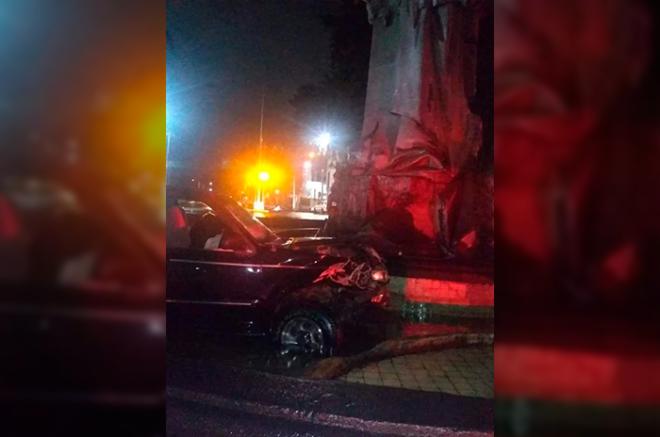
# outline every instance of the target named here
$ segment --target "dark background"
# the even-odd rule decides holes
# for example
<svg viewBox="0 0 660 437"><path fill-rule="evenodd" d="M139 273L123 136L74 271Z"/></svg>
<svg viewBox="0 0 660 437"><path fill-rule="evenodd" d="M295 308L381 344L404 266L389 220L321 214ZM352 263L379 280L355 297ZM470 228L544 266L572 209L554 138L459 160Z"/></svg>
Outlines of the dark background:
<svg viewBox="0 0 660 437"><path fill-rule="evenodd" d="M309 143L323 129L331 130L341 144L345 145L357 139L360 130L366 85L371 31L363 2L354 0L240 1L196 1L170 0L168 5L167 50L167 128L171 136L171 165L195 173L212 173L227 163L235 154L258 145L261 99L265 97L264 140L265 146L292 149Z"/></svg>

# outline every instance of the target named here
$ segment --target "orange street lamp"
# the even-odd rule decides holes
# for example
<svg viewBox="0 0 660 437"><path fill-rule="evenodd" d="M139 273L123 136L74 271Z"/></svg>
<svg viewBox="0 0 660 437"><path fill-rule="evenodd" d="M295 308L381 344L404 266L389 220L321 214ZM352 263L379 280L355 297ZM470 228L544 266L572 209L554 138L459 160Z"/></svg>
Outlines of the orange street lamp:
<svg viewBox="0 0 660 437"><path fill-rule="evenodd" d="M270 174L266 171L261 171L260 173L259 171L258 177L261 182L267 182L270 178Z"/></svg>
<svg viewBox="0 0 660 437"><path fill-rule="evenodd" d="M269 172L262 170L256 175L259 181L257 187L257 193L256 198L253 204L253 208L256 210L264 210L265 206L263 188L263 184L269 180L270 176Z"/></svg>

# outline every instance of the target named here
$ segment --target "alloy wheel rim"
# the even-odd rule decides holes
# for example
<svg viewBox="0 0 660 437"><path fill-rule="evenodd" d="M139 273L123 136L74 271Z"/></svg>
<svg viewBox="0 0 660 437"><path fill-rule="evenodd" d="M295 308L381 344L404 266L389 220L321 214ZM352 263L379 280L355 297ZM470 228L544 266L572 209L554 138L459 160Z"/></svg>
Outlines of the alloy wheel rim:
<svg viewBox="0 0 660 437"><path fill-rule="evenodd" d="M280 336L280 343L282 347L288 350L322 354L325 348L323 332L319 324L309 318L301 317L295 317L286 322L281 331Z"/></svg>

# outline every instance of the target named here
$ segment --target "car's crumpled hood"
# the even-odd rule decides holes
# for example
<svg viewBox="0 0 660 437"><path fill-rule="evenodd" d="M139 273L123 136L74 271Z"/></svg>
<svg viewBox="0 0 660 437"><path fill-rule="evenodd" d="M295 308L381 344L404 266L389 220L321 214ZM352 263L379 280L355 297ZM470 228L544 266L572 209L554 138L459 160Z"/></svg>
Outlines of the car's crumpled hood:
<svg viewBox="0 0 660 437"><path fill-rule="evenodd" d="M357 260L375 258L370 261L381 261L381 257L372 248L351 242L344 241L331 237L299 237L297 238L291 238L283 245L288 249L296 251L297 250L311 253L315 253L323 256L327 255L344 258L353 258Z"/></svg>
<svg viewBox="0 0 660 437"><path fill-rule="evenodd" d="M368 246L344 241L330 237L304 237L300 238L290 238L283 246L290 250L313 253L319 256L336 258L336 262L332 263L326 270L321 273L315 282L327 280L343 286L349 286L361 288L375 288L379 285L372 280L371 273L373 269L380 269L386 271L382 257L372 248Z"/></svg>

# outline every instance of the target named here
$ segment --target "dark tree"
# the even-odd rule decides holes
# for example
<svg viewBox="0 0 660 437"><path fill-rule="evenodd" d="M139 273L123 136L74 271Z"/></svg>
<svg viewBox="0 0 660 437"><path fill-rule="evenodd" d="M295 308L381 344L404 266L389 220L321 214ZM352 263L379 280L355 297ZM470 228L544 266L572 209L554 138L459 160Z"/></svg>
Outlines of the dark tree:
<svg viewBox="0 0 660 437"><path fill-rule="evenodd" d="M340 134L339 142L348 145L358 140L362 124L367 82L370 49L371 31L363 1L349 0L340 0L333 10L322 17L323 23L331 31L331 47L329 71L324 80L319 83L302 85L290 101L301 130L308 131L317 127L322 122ZM300 132L304 137L308 132Z"/></svg>

